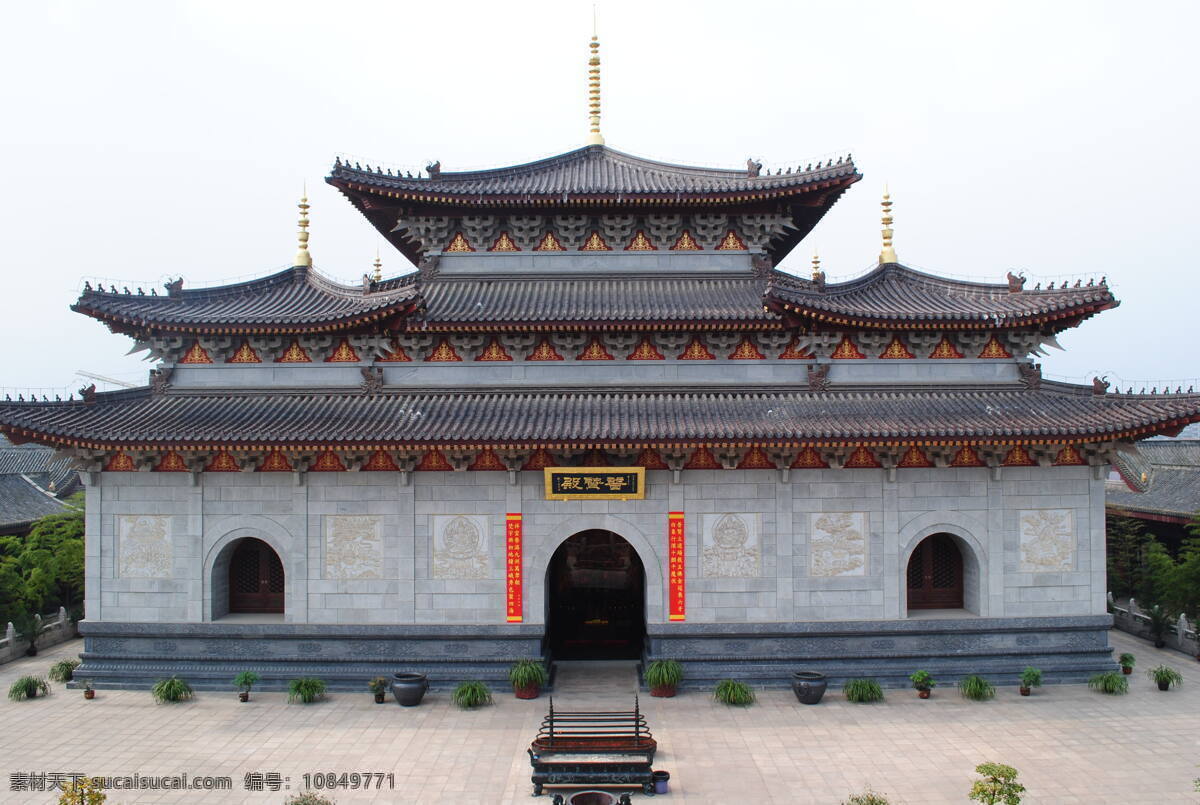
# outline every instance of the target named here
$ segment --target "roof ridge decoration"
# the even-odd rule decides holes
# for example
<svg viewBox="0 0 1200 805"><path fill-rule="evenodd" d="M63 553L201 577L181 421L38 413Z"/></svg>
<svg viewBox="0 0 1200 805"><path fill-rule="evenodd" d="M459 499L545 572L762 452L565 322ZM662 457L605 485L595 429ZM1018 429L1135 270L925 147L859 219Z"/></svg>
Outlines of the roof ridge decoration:
<svg viewBox="0 0 1200 805"><path fill-rule="evenodd" d="M305 187L304 193L298 205L300 211L298 239L299 245L293 264L295 266L311 267L312 263L311 256L308 250L309 233L308 228L309 223L308 214L309 206Z"/></svg>
<svg viewBox="0 0 1200 805"><path fill-rule="evenodd" d="M604 145L604 139L601 133L600 126L601 109L600 80L600 63L598 38L594 30L589 46L591 53L589 60L589 133L587 145ZM595 28L595 15L593 21Z"/></svg>
<svg viewBox="0 0 1200 805"><path fill-rule="evenodd" d="M882 237L883 247L879 257L879 265L899 262L892 244L892 240L894 232L892 228L893 220L891 209L893 203L890 199L890 195L886 184L881 205L883 213L882 218Z"/></svg>

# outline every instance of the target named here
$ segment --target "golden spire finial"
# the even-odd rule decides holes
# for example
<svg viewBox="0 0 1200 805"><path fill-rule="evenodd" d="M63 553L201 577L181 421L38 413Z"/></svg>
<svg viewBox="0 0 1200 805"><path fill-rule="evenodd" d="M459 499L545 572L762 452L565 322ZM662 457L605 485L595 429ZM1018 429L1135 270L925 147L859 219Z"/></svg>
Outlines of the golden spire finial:
<svg viewBox="0 0 1200 805"><path fill-rule="evenodd" d="M589 116L590 128L587 145L603 145L605 141L600 132L601 101L600 96L600 67L599 44L595 26L595 8L593 8L593 35L590 42L591 55L589 61Z"/></svg>
<svg viewBox="0 0 1200 805"><path fill-rule="evenodd" d="M310 267L312 263L308 248L309 233L308 228L309 223L308 212L310 206L307 202L306 189L305 185L304 193L298 205L300 211L298 241L299 239L299 247L293 265Z"/></svg>
<svg viewBox="0 0 1200 805"><path fill-rule="evenodd" d="M879 259L880 265L899 262L892 244L894 232L892 228L893 218L891 212L892 203L886 184L882 202L883 215L882 220L882 235L883 247Z"/></svg>
<svg viewBox="0 0 1200 805"><path fill-rule="evenodd" d="M381 271L382 263L377 249L377 253L373 263L374 269L372 277L372 280L377 283L382 280L382 269Z"/></svg>
<svg viewBox="0 0 1200 805"><path fill-rule="evenodd" d="M812 277L815 282L818 279L822 273L820 266L820 257L815 249L812 260Z"/></svg>

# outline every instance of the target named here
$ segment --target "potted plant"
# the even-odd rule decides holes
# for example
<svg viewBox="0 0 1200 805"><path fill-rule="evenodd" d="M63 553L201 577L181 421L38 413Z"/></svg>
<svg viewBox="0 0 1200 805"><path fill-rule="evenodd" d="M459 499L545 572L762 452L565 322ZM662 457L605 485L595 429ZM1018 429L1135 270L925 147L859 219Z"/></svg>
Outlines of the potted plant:
<svg viewBox="0 0 1200 805"><path fill-rule="evenodd" d="M744 707L753 704L755 700L755 695L750 687L746 683L730 679L723 679L716 684L713 695L716 700L727 705Z"/></svg>
<svg viewBox="0 0 1200 805"><path fill-rule="evenodd" d="M374 700L376 704L383 704L385 701L385 697L389 687L389 680L385 677L374 677L368 683L368 688L374 695Z"/></svg>
<svg viewBox="0 0 1200 805"><path fill-rule="evenodd" d="M233 681L233 685L240 690L238 696L240 702L244 703L249 701L250 692L254 684L260 681L260 676L256 673L252 671L242 671L236 675Z"/></svg>
<svg viewBox="0 0 1200 805"><path fill-rule="evenodd" d="M29 644L25 652L26 656L34 657L39 653L36 644L40 636L40 619L28 613L20 612L13 622L18 638L22 640L28 640Z"/></svg>
<svg viewBox="0 0 1200 805"><path fill-rule="evenodd" d="M1016 781L1019 772L1014 768L1000 763L982 763L974 770L984 778L974 782L969 793L969 799L988 805L1017 805L1021 799L1026 787Z"/></svg>
<svg viewBox="0 0 1200 805"><path fill-rule="evenodd" d="M1128 680L1121 674L1113 670L1095 675L1088 680L1088 687L1099 692L1112 695L1120 695L1128 692Z"/></svg>
<svg viewBox="0 0 1200 805"><path fill-rule="evenodd" d="M64 683L72 681L74 670L81 664L79 660L75 659L64 659L53 664L50 668L47 674L49 680Z"/></svg>
<svg viewBox="0 0 1200 805"><path fill-rule="evenodd" d="M310 677L304 677L290 680L289 687L288 703L299 702L305 704L309 704L324 698L326 690L326 685L324 681L318 678Z"/></svg>
<svg viewBox="0 0 1200 805"><path fill-rule="evenodd" d="M1149 670L1146 674L1155 681L1160 691L1168 691L1172 685L1178 686L1182 684L1183 678L1181 674L1173 668L1164 665L1160 665Z"/></svg>
<svg viewBox="0 0 1200 805"><path fill-rule="evenodd" d="M1131 674L1136 662L1135 656L1132 654L1127 652L1125 653L1121 653L1118 658L1118 663L1121 667L1124 674L1128 675Z"/></svg>
<svg viewBox="0 0 1200 805"><path fill-rule="evenodd" d="M9 700L18 701L35 698L40 695L44 696L50 694L50 686L46 680L32 675L27 675L19 678L11 685L8 694Z"/></svg>
<svg viewBox="0 0 1200 805"><path fill-rule="evenodd" d="M476 680L460 682L452 692L451 701L461 709L474 709L492 703L492 695L489 688L484 682Z"/></svg>
<svg viewBox="0 0 1200 805"><path fill-rule="evenodd" d="M843 686L843 693L848 701L858 703L872 703L883 701L884 695L881 687L876 680L869 678L849 679Z"/></svg>
<svg viewBox="0 0 1200 805"><path fill-rule="evenodd" d="M541 687L546 684L548 677L545 667L540 661L532 659L520 659L515 662L508 672L508 678L516 697L520 699L534 699L538 697Z"/></svg>
<svg viewBox="0 0 1200 805"><path fill-rule="evenodd" d="M995 687L983 677L973 674L965 677L959 682L958 687L961 695L965 698L975 701L984 701L993 698L995 694Z"/></svg>
<svg viewBox="0 0 1200 805"><path fill-rule="evenodd" d="M84 686L83 691L84 698L90 700L95 698L95 691L92 680L88 679L82 681Z"/></svg>
<svg viewBox="0 0 1200 805"><path fill-rule="evenodd" d="M1165 646L1165 633L1171 621L1170 614L1160 606L1156 604L1149 609L1146 613L1150 623L1150 635L1156 648L1161 648Z"/></svg>
<svg viewBox="0 0 1200 805"><path fill-rule="evenodd" d="M158 680L151 689L152 697L159 703L173 703L192 699L194 694L189 684L185 681L174 676L168 679Z"/></svg>
<svg viewBox="0 0 1200 805"><path fill-rule="evenodd" d="M930 698L932 688L936 686L936 681L928 671L922 670L917 670L909 676L912 683L913 687L918 693L919 698L924 699Z"/></svg>
<svg viewBox="0 0 1200 805"><path fill-rule="evenodd" d="M675 697L678 684L682 678L682 666L677 661L669 659L665 660L652 660L645 669L645 680L652 697Z"/></svg>
<svg viewBox="0 0 1200 805"><path fill-rule="evenodd" d="M1040 669L1031 666L1025 668L1021 673L1019 678L1020 682L1019 693L1023 696L1030 696L1032 688L1041 686L1043 674Z"/></svg>

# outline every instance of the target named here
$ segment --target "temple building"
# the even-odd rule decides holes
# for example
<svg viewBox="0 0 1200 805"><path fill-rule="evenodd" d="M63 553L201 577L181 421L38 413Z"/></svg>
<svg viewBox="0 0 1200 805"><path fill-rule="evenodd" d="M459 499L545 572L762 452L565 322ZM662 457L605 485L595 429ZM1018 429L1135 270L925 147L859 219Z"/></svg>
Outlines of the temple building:
<svg viewBox="0 0 1200 805"><path fill-rule="evenodd" d="M919 667L944 680L981 672L1000 682L1035 664L1055 683L1113 668L1105 603L1105 479L1116 454L1200 420L1200 394L1119 394L1100 379L1085 387L1044 380L1037 359L1059 334L1118 304L1103 278L1032 288L1018 275L990 284L944 279L903 266L892 245L891 200L885 197L879 266L851 282L828 282L815 259L811 278L776 268L861 176L849 157L772 172L701 168L650 161L605 146L595 105L590 143L555 157L500 169L456 172L435 163L416 176L336 160L327 179L417 270L340 285L314 270L308 247L307 202L302 202L300 248L291 269L237 285L190 289L182 278L159 290L88 287L71 308L128 337L155 362L146 387L53 402L0 402L0 429L14 442L42 442L73 456L87 491L87 591L83 669L100 686L139 686L173 672L198 685L226 686L236 671L253 668L272 684L306 673L355 690L373 675L419 669L443 686L467 678L499 680L516 657L680 659L690 686L729 676L774 686L802 668L898 684Z"/></svg>

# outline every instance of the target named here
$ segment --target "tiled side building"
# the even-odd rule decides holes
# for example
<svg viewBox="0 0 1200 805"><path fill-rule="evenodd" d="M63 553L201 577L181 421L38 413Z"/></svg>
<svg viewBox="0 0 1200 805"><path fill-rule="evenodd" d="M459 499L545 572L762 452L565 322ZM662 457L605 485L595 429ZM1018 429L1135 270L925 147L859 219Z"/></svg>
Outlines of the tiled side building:
<svg viewBox="0 0 1200 805"><path fill-rule="evenodd" d="M896 262L887 217L879 268L849 283L799 278L774 268L860 176L849 159L778 173L702 169L652 162L594 144L550 159L498 170L408 176L337 162L328 179L418 270L345 287L314 272L305 246L292 269L249 283L197 290L172 282L165 293L88 288L73 307L134 340L158 362L147 387L58 403L0 403L0 427L12 440L51 443L75 455L88 493L86 675L105 685L138 685L172 671L219 686L245 667L275 682L306 671L354 688L374 674L419 668L443 685L472 675L499 680L514 657L677 657L692 685L729 674L776 685L801 668L898 682L919 666L946 680L974 671L1007 676L1032 663L1060 682L1112 667L1105 614L1104 480L1116 450L1200 419L1200 395L1128 395L1043 380L1035 358L1057 333L1117 304L1103 280L1047 288L961 282L920 273ZM644 495L552 499L546 468L571 468L572 483L642 482Z"/></svg>

